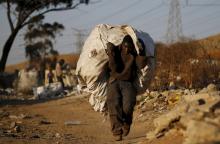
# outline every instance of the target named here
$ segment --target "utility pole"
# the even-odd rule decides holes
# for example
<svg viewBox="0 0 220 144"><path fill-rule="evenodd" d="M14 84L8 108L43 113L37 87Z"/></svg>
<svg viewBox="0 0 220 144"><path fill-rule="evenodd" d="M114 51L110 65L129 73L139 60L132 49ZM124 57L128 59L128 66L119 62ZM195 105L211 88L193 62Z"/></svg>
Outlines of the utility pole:
<svg viewBox="0 0 220 144"><path fill-rule="evenodd" d="M180 41L183 37L182 24L181 9L180 5L179 0L170 0L170 6L169 11L168 24L167 28L166 37L167 43L172 43L178 41Z"/></svg>
<svg viewBox="0 0 220 144"><path fill-rule="evenodd" d="M84 40L87 35L86 32L86 30L82 29L72 28L74 31L74 33L76 37L76 43L75 41L76 49L76 53L79 54L80 53L82 48L84 44L84 41L86 40Z"/></svg>

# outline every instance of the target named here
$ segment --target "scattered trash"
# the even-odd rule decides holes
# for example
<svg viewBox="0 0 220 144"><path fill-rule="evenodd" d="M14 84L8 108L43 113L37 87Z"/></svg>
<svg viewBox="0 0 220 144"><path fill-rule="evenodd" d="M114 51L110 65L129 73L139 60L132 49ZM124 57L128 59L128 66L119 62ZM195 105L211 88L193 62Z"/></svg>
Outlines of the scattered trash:
<svg viewBox="0 0 220 144"><path fill-rule="evenodd" d="M65 121L64 124L67 125L80 125L81 123L81 121L80 121L74 120L76 121Z"/></svg>
<svg viewBox="0 0 220 144"><path fill-rule="evenodd" d="M30 137L33 138L40 138L40 136L36 134L34 134Z"/></svg>
<svg viewBox="0 0 220 144"><path fill-rule="evenodd" d="M10 129L12 129L16 127L16 122L12 122L10 125Z"/></svg>
<svg viewBox="0 0 220 144"><path fill-rule="evenodd" d="M42 120L41 119L40 124L51 124L51 122L46 120Z"/></svg>
<svg viewBox="0 0 220 144"><path fill-rule="evenodd" d="M58 97L62 97L63 95L64 89L63 91L62 84L59 82L55 82L57 83L52 83L47 85L34 88L33 89L34 97L31 99L45 99Z"/></svg>
<svg viewBox="0 0 220 144"><path fill-rule="evenodd" d="M7 117L11 114L10 113L5 111L0 110L0 118Z"/></svg>
<svg viewBox="0 0 220 144"><path fill-rule="evenodd" d="M12 119L18 119L18 116L14 115L9 115L9 118Z"/></svg>
<svg viewBox="0 0 220 144"><path fill-rule="evenodd" d="M15 126L13 130L13 131L17 133L21 132L21 130L20 126Z"/></svg>
<svg viewBox="0 0 220 144"><path fill-rule="evenodd" d="M24 114L19 114L21 115L16 116L18 115L9 115L9 118L12 119L27 119L32 117Z"/></svg>
<svg viewBox="0 0 220 144"><path fill-rule="evenodd" d="M60 138L62 136L58 133L56 133L55 136L56 138Z"/></svg>

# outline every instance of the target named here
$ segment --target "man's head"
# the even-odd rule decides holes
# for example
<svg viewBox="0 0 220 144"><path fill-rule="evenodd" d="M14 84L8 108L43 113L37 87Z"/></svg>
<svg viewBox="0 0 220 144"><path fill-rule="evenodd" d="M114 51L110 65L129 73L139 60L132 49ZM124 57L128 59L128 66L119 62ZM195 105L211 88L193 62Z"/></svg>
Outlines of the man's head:
<svg viewBox="0 0 220 144"><path fill-rule="evenodd" d="M62 65L66 62L64 61L66 60L62 59L59 61L60 65Z"/></svg>
<svg viewBox="0 0 220 144"><path fill-rule="evenodd" d="M134 50L134 46L133 41L131 37L132 36L126 35L123 40L121 46L121 50L126 52L127 53L132 52Z"/></svg>

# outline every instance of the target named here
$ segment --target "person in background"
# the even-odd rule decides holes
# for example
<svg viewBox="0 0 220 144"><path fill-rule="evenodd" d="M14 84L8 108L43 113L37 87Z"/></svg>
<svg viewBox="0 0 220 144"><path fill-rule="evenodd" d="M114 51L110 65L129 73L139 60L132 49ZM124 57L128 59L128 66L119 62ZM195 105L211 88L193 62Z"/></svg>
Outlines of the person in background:
<svg viewBox="0 0 220 144"><path fill-rule="evenodd" d="M49 71L47 75L48 81L49 84L54 82L53 80L54 78L54 76L51 65L49 68Z"/></svg>
<svg viewBox="0 0 220 144"><path fill-rule="evenodd" d="M62 70L64 70L62 68L65 62L64 59L62 59L58 61L56 65L56 68L55 69L58 82L60 82L61 83L63 88L64 88L64 84L62 76L63 76Z"/></svg>
<svg viewBox="0 0 220 144"><path fill-rule="evenodd" d="M45 77L45 73L46 67L45 60L41 60L39 67L38 74L38 86L40 86L44 85Z"/></svg>
<svg viewBox="0 0 220 144"><path fill-rule="evenodd" d="M50 65L52 69L56 69L57 59L57 57L53 57L51 61Z"/></svg>

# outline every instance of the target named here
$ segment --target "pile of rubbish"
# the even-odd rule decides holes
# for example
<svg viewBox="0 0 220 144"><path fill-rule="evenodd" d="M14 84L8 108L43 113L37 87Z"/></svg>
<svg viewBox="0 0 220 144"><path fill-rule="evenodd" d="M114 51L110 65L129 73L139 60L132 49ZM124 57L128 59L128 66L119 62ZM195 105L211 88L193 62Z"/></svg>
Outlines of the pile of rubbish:
<svg viewBox="0 0 220 144"><path fill-rule="evenodd" d="M50 98L61 97L65 95L65 93L62 87L62 84L59 82L55 83L47 84L47 85L34 88L33 89L34 95L33 99L43 99Z"/></svg>
<svg viewBox="0 0 220 144"><path fill-rule="evenodd" d="M40 85L38 85L38 74L36 70L35 69L31 70L28 71L23 69L19 71L19 75L15 78L13 78L13 81L8 81L8 75L10 74L5 74L0 76L1 82L3 88L0 88L0 99L28 99L34 100L45 99L58 98L71 95L77 93L78 93L77 88L77 84L76 79L74 74L74 70L72 75L68 74L64 71L63 74L64 88L61 83L56 81L52 83L47 83ZM11 84L11 86L6 85L6 82L10 84ZM12 86L13 83L14 86Z"/></svg>
<svg viewBox="0 0 220 144"><path fill-rule="evenodd" d="M220 142L220 92L218 86L214 85L215 84L210 84L205 88L197 92L196 90L187 90L189 89L181 90L165 91L160 93L158 92L153 96L153 93L149 94L148 95L143 102L139 104L138 108L143 109L147 104L151 103L153 105L153 109L157 107L163 114L154 119L153 122L155 129L152 131L147 133L147 139L152 140L166 135L175 132L173 133L179 132L183 134L184 139L183 144L215 144ZM154 107L155 104L161 104L161 97L163 97L163 104L158 106ZM149 98L149 97L153 97L154 98Z"/></svg>

